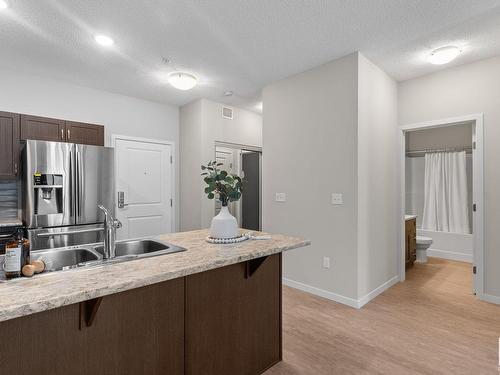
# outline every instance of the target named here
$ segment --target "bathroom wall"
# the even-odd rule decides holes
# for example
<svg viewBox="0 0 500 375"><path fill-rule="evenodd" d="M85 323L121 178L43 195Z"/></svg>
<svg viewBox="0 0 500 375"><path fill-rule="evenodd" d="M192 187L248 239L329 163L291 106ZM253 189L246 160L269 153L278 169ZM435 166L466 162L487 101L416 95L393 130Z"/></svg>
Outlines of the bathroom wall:
<svg viewBox="0 0 500 375"><path fill-rule="evenodd" d="M500 56L447 69L436 73L399 83L399 103L398 107L399 119L399 124L403 125L479 113L484 114L484 179L485 201L484 211L485 217L484 226L485 244L484 265L484 298L500 304L500 249L498 245L498 238L500 218L500 170L500 153L498 147L500 140Z"/></svg>

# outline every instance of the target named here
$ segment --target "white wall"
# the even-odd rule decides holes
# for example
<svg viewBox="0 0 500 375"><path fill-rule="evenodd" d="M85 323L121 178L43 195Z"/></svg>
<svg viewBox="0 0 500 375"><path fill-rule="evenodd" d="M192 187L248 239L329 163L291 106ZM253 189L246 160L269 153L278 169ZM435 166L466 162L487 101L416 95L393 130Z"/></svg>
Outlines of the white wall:
<svg viewBox="0 0 500 375"><path fill-rule="evenodd" d="M213 200L208 200L204 194L200 166L215 159L215 142L226 142L261 147L262 143L262 116L253 112L234 107L232 121L222 117L222 104L205 99L200 99L180 108L181 169L181 184L182 188L181 195L181 230L199 229L209 227L211 220L215 213L215 205Z"/></svg>
<svg viewBox="0 0 500 375"><path fill-rule="evenodd" d="M393 283L398 279L397 259L398 237L400 204L398 200L399 184L399 140L397 136L397 83L383 71L360 54L359 59L358 92L358 203L357 212L358 234L358 297L362 298L385 283Z"/></svg>
<svg viewBox="0 0 500 375"><path fill-rule="evenodd" d="M283 256L283 275L285 279L316 289L318 293L326 293L333 298L357 299L356 217L357 187L357 54L353 54L264 87L263 95L263 230L271 232L302 236L313 241L310 247L287 252ZM343 193L344 205L338 206L331 205L331 196L333 192ZM282 203L274 200L276 192L286 192L286 202ZM330 257L331 269L322 269L323 257Z"/></svg>
<svg viewBox="0 0 500 375"><path fill-rule="evenodd" d="M484 274L485 288L485 293L500 301L500 273L498 269L500 264L500 252L497 233L500 221L500 179L500 153L498 147L500 140L500 56L474 63L452 68L433 74L399 83L399 125L408 124L478 113L484 113L484 157L485 221L485 270Z"/></svg>
<svg viewBox="0 0 500 375"><path fill-rule="evenodd" d="M160 104L126 96L80 86L56 80L26 74L2 68L0 75L1 88L0 93L0 110L21 113L99 124L104 125L107 145L112 133L117 134L167 140L175 142L176 148L176 160L178 160L179 126L178 107ZM177 167L176 172L178 182L178 168ZM176 218L176 228L178 225L178 218Z"/></svg>
<svg viewBox="0 0 500 375"><path fill-rule="evenodd" d="M284 254L283 276L287 284L358 308L397 280L397 246L399 222L398 182L397 99L397 86L393 80L360 54L356 53L267 86L263 92L263 226L266 231L298 235L311 239L313 246ZM344 205L331 205L331 193L343 193ZM277 192L286 192L287 200L283 203L273 201ZM322 268L323 257L330 257L331 269Z"/></svg>

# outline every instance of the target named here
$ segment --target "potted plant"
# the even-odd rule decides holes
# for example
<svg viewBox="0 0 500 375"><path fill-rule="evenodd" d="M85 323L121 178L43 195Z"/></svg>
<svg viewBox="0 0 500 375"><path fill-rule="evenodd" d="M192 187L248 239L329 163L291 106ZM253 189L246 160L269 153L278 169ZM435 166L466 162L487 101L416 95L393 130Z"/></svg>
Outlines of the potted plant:
<svg viewBox="0 0 500 375"><path fill-rule="evenodd" d="M229 202L234 202L240 200L242 193L242 180L237 174L230 174L226 171L218 168L224 164L211 161L206 165L201 165L203 179L207 185L204 190L208 199L216 199L220 201L222 206L220 212L212 220L210 231L210 237L215 238L235 238L239 236L239 230L236 218L229 212L228 206Z"/></svg>

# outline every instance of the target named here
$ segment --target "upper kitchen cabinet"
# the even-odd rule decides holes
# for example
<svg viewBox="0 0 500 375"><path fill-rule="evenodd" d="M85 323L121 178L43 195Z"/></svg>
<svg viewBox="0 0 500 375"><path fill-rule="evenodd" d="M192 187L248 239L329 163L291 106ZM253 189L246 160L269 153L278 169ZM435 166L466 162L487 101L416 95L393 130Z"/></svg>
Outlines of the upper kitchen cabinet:
<svg viewBox="0 0 500 375"><path fill-rule="evenodd" d="M42 117L29 115L21 115L21 139L25 140L29 139L49 141L67 142L92 145L104 146L104 126L56 119Z"/></svg>
<svg viewBox="0 0 500 375"><path fill-rule="evenodd" d="M74 122L70 121L66 121L66 138L67 142L91 145L104 146L104 126Z"/></svg>
<svg viewBox="0 0 500 375"><path fill-rule="evenodd" d="M30 139L50 141L66 141L65 126L65 121L63 120L27 115L21 115L21 139L24 140Z"/></svg>
<svg viewBox="0 0 500 375"><path fill-rule="evenodd" d="M19 153L20 131L20 116L17 114L6 112L0 112L0 180L8 179L12 179L17 176L19 169Z"/></svg>

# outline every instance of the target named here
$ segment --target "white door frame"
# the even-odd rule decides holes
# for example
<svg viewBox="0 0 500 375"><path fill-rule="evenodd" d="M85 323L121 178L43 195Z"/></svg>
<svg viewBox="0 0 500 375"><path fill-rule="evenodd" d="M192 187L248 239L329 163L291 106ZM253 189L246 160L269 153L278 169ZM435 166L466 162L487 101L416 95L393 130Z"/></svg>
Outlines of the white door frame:
<svg viewBox="0 0 500 375"><path fill-rule="evenodd" d="M173 234L176 230L176 209L177 203L176 196L177 196L175 176L176 172L175 142L171 141L130 136L113 134L111 136L111 147L115 148L117 140L124 140L141 142L148 143L165 145L169 145L171 148L172 165L171 172L171 187L172 197L171 216L171 230ZM117 189L115 183L115 210L117 207ZM116 172L118 168L115 168L115 182L117 179ZM115 162L116 165L116 159Z"/></svg>
<svg viewBox="0 0 500 375"><path fill-rule="evenodd" d="M473 265L476 266L476 273L473 277L474 283L474 289L478 298L483 299L484 291L484 210L483 163L483 113L475 114L436 120L419 123L400 126L400 142L401 200L400 204L401 210L401 223L399 231L399 240L400 250L398 253L399 275L400 281L405 281L405 215L406 211L405 188L405 168L406 146L405 134L407 131L427 129L440 127L467 122L474 122L473 129L473 140L475 143L475 148L473 148L473 203L476 204L476 210L473 214Z"/></svg>

